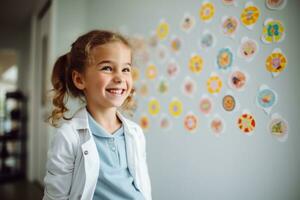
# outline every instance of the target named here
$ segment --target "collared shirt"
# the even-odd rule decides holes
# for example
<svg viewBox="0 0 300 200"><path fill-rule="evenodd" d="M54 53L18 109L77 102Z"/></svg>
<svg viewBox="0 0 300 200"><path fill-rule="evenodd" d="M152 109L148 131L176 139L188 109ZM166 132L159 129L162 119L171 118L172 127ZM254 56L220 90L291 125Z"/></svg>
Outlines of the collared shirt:
<svg viewBox="0 0 300 200"><path fill-rule="evenodd" d="M101 151L100 159L101 165L98 179L96 188L93 199L97 200L99 199L103 200L108 199L118 200L119 199L127 199L142 200L143 198L141 193L134 185L133 178L128 169L126 153L125 137L124 133L123 126L121 127L112 134L107 133L101 125L94 120L92 116L88 113L88 119L90 128L94 138L99 154L99 156Z"/></svg>

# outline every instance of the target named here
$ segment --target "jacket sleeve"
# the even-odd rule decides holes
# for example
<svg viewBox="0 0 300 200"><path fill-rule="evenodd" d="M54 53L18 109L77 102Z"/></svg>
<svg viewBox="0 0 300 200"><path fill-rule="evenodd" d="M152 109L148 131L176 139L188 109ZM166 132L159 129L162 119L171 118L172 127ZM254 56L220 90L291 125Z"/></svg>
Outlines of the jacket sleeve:
<svg viewBox="0 0 300 200"><path fill-rule="evenodd" d="M46 168L46 175L44 179L45 187L43 200L64 200L69 199L69 194L71 189L75 158L74 139L67 134L68 130L58 130L52 141L51 145L48 152L48 158Z"/></svg>

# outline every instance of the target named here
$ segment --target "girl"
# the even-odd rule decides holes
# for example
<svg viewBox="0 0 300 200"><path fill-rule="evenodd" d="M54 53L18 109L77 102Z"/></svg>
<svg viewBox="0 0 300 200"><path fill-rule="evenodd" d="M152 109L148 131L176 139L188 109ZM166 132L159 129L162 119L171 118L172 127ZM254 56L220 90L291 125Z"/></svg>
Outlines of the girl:
<svg viewBox="0 0 300 200"><path fill-rule="evenodd" d="M74 199L89 200L93 199L106 200L132 199L137 200L151 200L151 189L146 160L145 147L145 140L142 130L138 125L122 116L117 108L122 107L128 109L133 105L133 87L131 69L131 50L129 42L119 34L107 31L94 30L78 38L73 44L70 52L60 57L55 63L52 75L52 81L54 93L53 103L54 107L50 120L52 125L57 126L60 119L65 119L54 137L48 153L47 170L44 180L45 184L44 199L58 200L63 199ZM68 111L65 104L69 95L76 98L82 98L87 105L76 112L72 118L67 118L63 115Z"/></svg>

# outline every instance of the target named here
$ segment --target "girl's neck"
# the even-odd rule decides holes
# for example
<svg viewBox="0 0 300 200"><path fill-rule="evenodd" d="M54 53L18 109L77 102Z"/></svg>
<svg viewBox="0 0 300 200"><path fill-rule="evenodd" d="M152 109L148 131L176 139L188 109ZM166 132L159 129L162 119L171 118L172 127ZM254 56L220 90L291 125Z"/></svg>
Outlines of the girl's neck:
<svg viewBox="0 0 300 200"><path fill-rule="evenodd" d="M116 108L111 108L103 110L101 109L96 109L90 108L87 104L87 109L90 114L91 114L95 121L101 125L107 132L111 134L121 127L122 122L120 120L117 115L117 111Z"/></svg>

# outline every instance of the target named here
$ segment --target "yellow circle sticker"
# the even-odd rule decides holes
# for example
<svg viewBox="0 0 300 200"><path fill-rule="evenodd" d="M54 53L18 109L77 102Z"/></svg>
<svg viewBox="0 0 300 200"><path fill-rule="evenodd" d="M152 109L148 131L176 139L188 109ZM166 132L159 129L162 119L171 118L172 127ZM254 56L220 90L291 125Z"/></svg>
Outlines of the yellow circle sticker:
<svg viewBox="0 0 300 200"><path fill-rule="evenodd" d="M205 4L204 2L200 8L199 13L200 19L206 22L210 21L213 17L215 13L215 8L214 4L210 2L206 2Z"/></svg>
<svg viewBox="0 0 300 200"><path fill-rule="evenodd" d="M287 60L283 53L282 53L279 51L275 51L269 55L266 60L266 69L270 72L279 73L277 72L282 72L285 68L287 64Z"/></svg>
<svg viewBox="0 0 300 200"><path fill-rule="evenodd" d="M169 32L169 24L163 21L158 25L156 32L157 37L162 40L166 38L168 36Z"/></svg>
<svg viewBox="0 0 300 200"><path fill-rule="evenodd" d="M215 94L220 92L222 88L223 83L222 82L222 81L219 76L215 75L214 75L210 77L209 78L207 82L207 89L210 94Z"/></svg>
<svg viewBox="0 0 300 200"><path fill-rule="evenodd" d="M183 110L183 105L181 101L177 99L175 99L171 101L169 105L169 111L172 116L176 117L180 116Z"/></svg>
<svg viewBox="0 0 300 200"><path fill-rule="evenodd" d="M251 5L247 6L243 9L243 10L241 14L241 21L245 26L249 26L254 25L257 21L260 15L260 11L259 11L258 7Z"/></svg>
<svg viewBox="0 0 300 200"><path fill-rule="evenodd" d="M154 99L152 99L148 104L148 112L152 115L157 115L160 111L160 104L158 100Z"/></svg>
<svg viewBox="0 0 300 200"><path fill-rule="evenodd" d="M198 74L202 71L203 67L203 62L204 64L202 57L199 55L195 55L191 57L189 61L189 69L194 73Z"/></svg>
<svg viewBox="0 0 300 200"><path fill-rule="evenodd" d="M155 79L157 76L157 67L154 65L149 65L146 69L146 77L151 80Z"/></svg>

